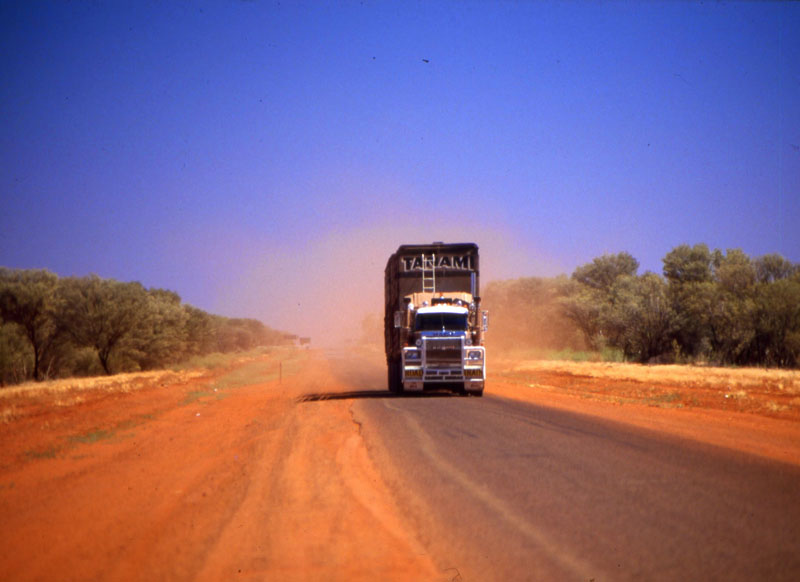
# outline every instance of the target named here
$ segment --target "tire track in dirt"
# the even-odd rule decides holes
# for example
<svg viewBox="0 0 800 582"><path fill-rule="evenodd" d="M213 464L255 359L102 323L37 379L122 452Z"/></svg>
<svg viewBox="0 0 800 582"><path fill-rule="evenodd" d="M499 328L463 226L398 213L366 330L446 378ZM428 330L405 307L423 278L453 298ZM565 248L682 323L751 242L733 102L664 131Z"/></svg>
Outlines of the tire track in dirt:
<svg viewBox="0 0 800 582"><path fill-rule="evenodd" d="M371 465L363 443L345 402L300 403L288 413L273 442L262 450L255 464L248 493L220 537L197 579L210 581L226 579L259 580L270 577L288 581L316 579L337 580L435 580L437 576L431 560L425 556L404 527L394 507L387 505L388 494L380 477Z"/></svg>

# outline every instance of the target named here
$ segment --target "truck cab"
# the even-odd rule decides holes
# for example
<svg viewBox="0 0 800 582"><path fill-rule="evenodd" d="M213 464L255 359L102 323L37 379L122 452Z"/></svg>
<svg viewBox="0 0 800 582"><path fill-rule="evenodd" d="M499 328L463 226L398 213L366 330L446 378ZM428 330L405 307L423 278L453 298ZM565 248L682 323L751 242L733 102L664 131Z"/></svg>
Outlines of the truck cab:
<svg viewBox="0 0 800 582"><path fill-rule="evenodd" d="M481 321L478 326L470 325L477 320L477 305L468 293L428 294L416 293L406 298L406 315L399 318L409 324L405 330L406 344L402 351L402 374L401 379L403 390L414 390L448 388L474 395L482 395L485 379L485 350L482 344L482 333L485 329L485 322ZM419 306L415 305L415 300L420 302Z"/></svg>

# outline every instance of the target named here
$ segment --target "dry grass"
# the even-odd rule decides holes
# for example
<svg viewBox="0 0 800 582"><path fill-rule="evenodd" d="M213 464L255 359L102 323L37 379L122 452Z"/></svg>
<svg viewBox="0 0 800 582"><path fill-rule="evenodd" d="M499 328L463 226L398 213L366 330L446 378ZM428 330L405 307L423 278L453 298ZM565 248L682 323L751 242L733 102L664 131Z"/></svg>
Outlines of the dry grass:
<svg viewBox="0 0 800 582"><path fill-rule="evenodd" d="M502 360L495 363L492 372L509 381L538 390L581 398L622 404L634 403L663 408L684 408L724 410L730 412L741 412L800 421L800 371L756 368L726 368L691 365L649 365L618 363L532 360Z"/></svg>
<svg viewBox="0 0 800 582"><path fill-rule="evenodd" d="M686 387L703 386L724 388L737 398L745 397L748 389L773 389L786 394L800 394L800 372L793 370L787 370L752 368L728 368L678 365L649 365L617 363L556 361L534 361L516 362L503 371L515 373L538 372L548 372L616 381L629 381L653 384L667 384Z"/></svg>
<svg viewBox="0 0 800 582"><path fill-rule="evenodd" d="M164 386L188 381L203 375L205 370L167 371L157 371L129 373L98 377L84 378L72 378L40 382L29 382L0 390L0 402L21 397L35 397L45 395L54 395L58 397L55 401L57 405L66 405L80 402L80 396L74 395L81 392L99 390L109 392L130 392L137 389L159 385Z"/></svg>
<svg viewBox="0 0 800 582"><path fill-rule="evenodd" d="M66 407L84 402L89 392L116 393L127 393L147 388L164 387L185 383L210 374L216 376L228 369L234 370L227 375L236 375L238 370L245 368L251 373L254 366L261 372L261 368L268 369L274 368L280 360L290 362L308 355L290 348L277 348L265 349L261 348L249 352L226 354L214 354L193 360L176 369L116 374L111 376L105 376L82 378L70 378L40 382L31 382L0 389L0 423L7 424L19 416L15 404L22 402L46 399L51 406Z"/></svg>

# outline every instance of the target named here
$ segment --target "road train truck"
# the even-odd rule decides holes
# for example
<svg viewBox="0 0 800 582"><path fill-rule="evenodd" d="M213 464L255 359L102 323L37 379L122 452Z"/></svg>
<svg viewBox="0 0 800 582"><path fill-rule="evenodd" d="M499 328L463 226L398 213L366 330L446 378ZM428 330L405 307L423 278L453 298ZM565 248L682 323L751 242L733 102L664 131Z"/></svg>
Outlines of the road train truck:
<svg viewBox="0 0 800 582"><path fill-rule="evenodd" d="M393 392L440 389L478 396L483 394L486 372L486 359L483 339L487 326L487 313L481 310L479 291L479 247L473 243L448 244L435 242L431 244L403 245L389 258L385 271L385 309L384 328L389 390Z"/></svg>

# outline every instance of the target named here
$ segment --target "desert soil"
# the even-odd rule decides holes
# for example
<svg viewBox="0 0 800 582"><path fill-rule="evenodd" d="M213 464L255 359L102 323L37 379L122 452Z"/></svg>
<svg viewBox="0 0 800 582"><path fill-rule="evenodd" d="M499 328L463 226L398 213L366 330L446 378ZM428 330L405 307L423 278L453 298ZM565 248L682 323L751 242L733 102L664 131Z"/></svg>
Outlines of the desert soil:
<svg viewBox="0 0 800 582"><path fill-rule="evenodd" d="M357 386L336 377L322 353L278 351L217 369L123 375L104 379L63 381L0 389L0 580L451 580L437 556L428 555L397 506L351 415L352 400L305 401L304 395L358 390ZM800 377L798 373L525 361L506 359L493 364L487 394L577 411L800 465ZM365 362L380 374L380 356L372 352Z"/></svg>

